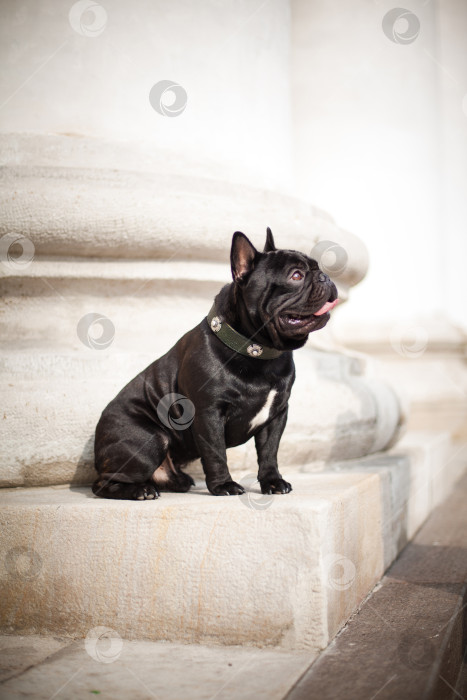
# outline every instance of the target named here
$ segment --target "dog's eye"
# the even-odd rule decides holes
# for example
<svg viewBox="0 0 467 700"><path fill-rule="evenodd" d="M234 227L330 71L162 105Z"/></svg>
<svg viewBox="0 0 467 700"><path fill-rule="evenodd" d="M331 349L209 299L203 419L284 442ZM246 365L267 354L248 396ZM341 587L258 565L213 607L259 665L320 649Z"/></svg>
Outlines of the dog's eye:
<svg viewBox="0 0 467 700"><path fill-rule="evenodd" d="M291 279L295 281L299 281L303 279L304 277L303 273L299 270L295 270L291 276Z"/></svg>

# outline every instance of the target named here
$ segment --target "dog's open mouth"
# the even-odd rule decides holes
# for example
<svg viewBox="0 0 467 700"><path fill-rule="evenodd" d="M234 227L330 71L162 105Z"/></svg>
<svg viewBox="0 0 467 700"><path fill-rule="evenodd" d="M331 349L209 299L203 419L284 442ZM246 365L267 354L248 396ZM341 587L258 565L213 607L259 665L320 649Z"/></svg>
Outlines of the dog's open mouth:
<svg viewBox="0 0 467 700"><path fill-rule="evenodd" d="M288 327L299 328L309 325L318 320L318 317L323 316L331 311L337 304L339 300L335 299L334 301L329 301L325 303L316 311L312 314L303 315L295 314L285 314L281 316L281 319Z"/></svg>

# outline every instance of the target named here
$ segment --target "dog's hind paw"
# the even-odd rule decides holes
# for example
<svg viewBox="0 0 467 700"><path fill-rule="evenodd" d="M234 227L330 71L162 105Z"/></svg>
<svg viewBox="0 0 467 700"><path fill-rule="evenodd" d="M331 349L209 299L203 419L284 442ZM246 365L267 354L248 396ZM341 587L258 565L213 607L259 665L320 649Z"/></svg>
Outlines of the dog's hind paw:
<svg viewBox="0 0 467 700"><path fill-rule="evenodd" d="M159 492L153 484L146 484L135 487L135 495L132 497L136 500L154 500L160 496Z"/></svg>
<svg viewBox="0 0 467 700"><path fill-rule="evenodd" d="M260 482L261 486L261 490L263 494L284 494L288 493L292 491L292 487L290 483L281 478L274 478L270 479L265 479Z"/></svg>
<svg viewBox="0 0 467 700"><path fill-rule="evenodd" d="M98 478L94 483L92 487L93 493L97 496L103 498L130 500L153 500L159 497L160 494L155 485L150 482L141 484L129 483L125 483L104 479L106 478Z"/></svg>

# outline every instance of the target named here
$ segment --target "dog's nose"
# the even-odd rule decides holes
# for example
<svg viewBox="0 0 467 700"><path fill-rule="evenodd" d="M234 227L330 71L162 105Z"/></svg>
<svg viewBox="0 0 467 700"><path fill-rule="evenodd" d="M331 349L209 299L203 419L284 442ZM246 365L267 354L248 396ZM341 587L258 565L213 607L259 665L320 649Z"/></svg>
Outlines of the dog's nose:
<svg viewBox="0 0 467 700"><path fill-rule="evenodd" d="M325 273L321 272L320 272L318 276L318 280L323 283L329 281L329 279L327 275Z"/></svg>

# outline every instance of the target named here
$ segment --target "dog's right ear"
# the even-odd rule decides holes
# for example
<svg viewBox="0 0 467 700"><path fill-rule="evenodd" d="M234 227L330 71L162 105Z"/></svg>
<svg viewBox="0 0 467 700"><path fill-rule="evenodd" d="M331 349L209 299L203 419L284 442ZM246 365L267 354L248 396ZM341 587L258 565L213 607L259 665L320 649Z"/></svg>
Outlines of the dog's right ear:
<svg viewBox="0 0 467 700"><path fill-rule="evenodd" d="M264 253L277 250L276 249L275 244L272 232L270 228L268 226L267 231L266 242L263 251Z"/></svg>
<svg viewBox="0 0 467 700"><path fill-rule="evenodd" d="M238 231L233 234L231 253L231 267L233 280L236 282L242 282L255 267L255 262L259 254L253 245L243 233Z"/></svg>

